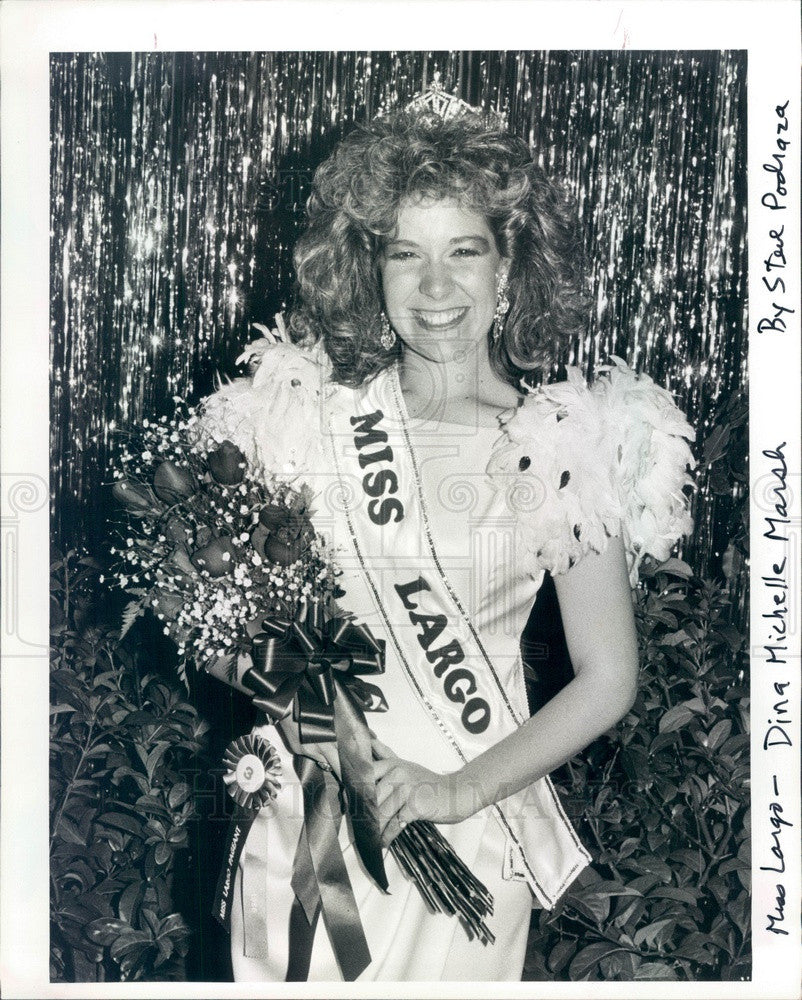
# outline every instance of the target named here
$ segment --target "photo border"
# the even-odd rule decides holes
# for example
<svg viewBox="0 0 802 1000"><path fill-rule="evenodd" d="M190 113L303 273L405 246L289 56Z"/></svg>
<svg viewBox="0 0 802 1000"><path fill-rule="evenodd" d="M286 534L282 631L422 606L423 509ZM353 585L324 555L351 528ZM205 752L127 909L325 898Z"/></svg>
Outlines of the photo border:
<svg viewBox="0 0 802 1000"><path fill-rule="evenodd" d="M263 997L264 985L239 983L49 984L47 729L48 679L48 611L49 323L49 54L58 51L324 50L585 49L745 49L748 53L750 508L753 889L752 893L753 979L747 983L592 982L599 997L798 997L800 967L799 748L797 710L800 702L800 490L800 209L799 8L795 0L604 2L531 0L415 0L379 2L308 0L206 0L108 0L101 2L5 0L0 11L0 162L2 166L1 426L3 567L2 734L2 810L0 820L0 980L5 997ZM588 983L460 983L271 984L273 996L421 996L566 997L587 997ZM765 614L773 609L765 575L783 577L788 610L784 663L771 662L765 650ZM762 282L782 218L787 286L781 302ZM784 884L787 937L764 929L776 905L777 884ZM777 705L788 699L790 742L763 746L768 726L786 722ZM765 195L776 189L775 155L783 153L784 208L773 208ZM777 149L777 107L787 102L788 148ZM784 503L783 541L766 536L767 520ZM783 846L786 868L781 879L769 870L776 842ZM776 305L784 305L785 329L761 327L760 321L776 314ZM787 472L780 477L777 453L780 442ZM785 557L788 574L770 572Z"/></svg>

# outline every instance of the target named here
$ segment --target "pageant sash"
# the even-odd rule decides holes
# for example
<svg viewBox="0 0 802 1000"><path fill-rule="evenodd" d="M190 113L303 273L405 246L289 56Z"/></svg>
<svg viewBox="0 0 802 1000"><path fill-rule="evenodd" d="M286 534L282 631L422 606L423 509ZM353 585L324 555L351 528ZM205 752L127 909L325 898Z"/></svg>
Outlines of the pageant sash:
<svg viewBox="0 0 802 1000"><path fill-rule="evenodd" d="M469 761L507 736L525 721L525 713L507 694L485 643L473 625L440 560L428 520L416 457L409 433L396 367L370 382L366 388L348 394L329 413L329 445L342 488L342 502L351 543L386 631L389 645L434 724L444 734L460 762ZM492 808L507 836L509 853L506 869L526 879L542 906L549 907L589 859L567 819L548 779L542 779Z"/></svg>

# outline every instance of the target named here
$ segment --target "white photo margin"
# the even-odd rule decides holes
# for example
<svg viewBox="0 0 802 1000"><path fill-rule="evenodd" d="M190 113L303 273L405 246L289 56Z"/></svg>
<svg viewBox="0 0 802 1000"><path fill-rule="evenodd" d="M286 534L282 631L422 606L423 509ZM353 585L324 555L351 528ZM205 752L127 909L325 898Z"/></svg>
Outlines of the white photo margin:
<svg viewBox="0 0 802 1000"><path fill-rule="evenodd" d="M0 99L2 186L1 423L2 499L2 811L0 818L0 980L6 998L171 997L264 997L264 986L229 983L49 984L48 977L48 813L47 770L48 622L49 206L49 53L83 51L273 50L740 49L748 52L749 298L752 636L753 980L745 983L592 983L598 997L797 998L800 984L800 772L798 711L800 703L800 557L802 550L800 455L800 66L799 7L795 0L676 0L672 3L569 0L388 0L384 2L315 0L155 0L5 0L0 9ZM363 984L273 984L271 996L467 996L466 984ZM475 985L471 995L487 997L588 997L589 983L486 984ZM772 663L767 653L767 614L777 608L767 576L784 580L786 636ZM779 177L763 166L781 163L786 183L781 208L770 207ZM781 237L786 264L782 271L764 266ZM786 278L782 301L762 279ZM783 886L785 923L768 919L778 912L778 884ZM775 518L785 541L767 536L767 516ZM778 107L784 107L789 131L778 133ZM777 314L786 327L759 325Z"/></svg>

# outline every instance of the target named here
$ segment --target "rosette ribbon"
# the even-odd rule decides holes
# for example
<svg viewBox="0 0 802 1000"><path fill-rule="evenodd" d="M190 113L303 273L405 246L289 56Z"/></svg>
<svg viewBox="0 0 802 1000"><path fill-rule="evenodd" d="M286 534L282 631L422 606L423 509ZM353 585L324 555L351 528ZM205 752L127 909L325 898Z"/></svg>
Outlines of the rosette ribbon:
<svg viewBox="0 0 802 1000"><path fill-rule="evenodd" d="M346 803L354 835L354 845L367 871L382 890L388 887L382 854L380 828L373 775L371 740L364 713L388 709L381 690L362 678L384 672L384 641L375 638L368 628L343 615L326 619L320 603L306 603L295 619L269 618L262 623L263 631L253 637L253 667L244 674L241 682L253 692L253 703L276 722L292 713L302 743L336 742ZM321 912L345 979L354 980L371 960L337 837L341 819L335 780L305 757L295 762L304 793L305 821L294 864L292 886L311 930Z"/></svg>
<svg viewBox="0 0 802 1000"><path fill-rule="evenodd" d="M281 766L275 747L266 740L253 734L236 738L226 748L223 760L226 770L222 778L228 793L240 807L246 810L257 810L265 806L275 798L281 786Z"/></svg>

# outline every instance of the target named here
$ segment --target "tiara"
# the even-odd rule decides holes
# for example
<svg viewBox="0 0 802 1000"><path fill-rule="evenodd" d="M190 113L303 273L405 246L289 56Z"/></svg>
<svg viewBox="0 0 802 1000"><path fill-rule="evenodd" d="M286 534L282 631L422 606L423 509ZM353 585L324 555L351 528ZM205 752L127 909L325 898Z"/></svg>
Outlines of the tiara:
<svg viewBox="0 0 802 1000"><path fill-rule="evenodd" d="M419 112L423 111L433 113L445 121L448 121L462 117L479 115L484 117L486 125L491 129L506 129L506 115L480 106L473 106L455 95L447 92L442 84L440 71L435 71L429 88L416 96L404 106L405 111ZM380 117L387 113L389 109L381 108L375 117Z"/></svg>

